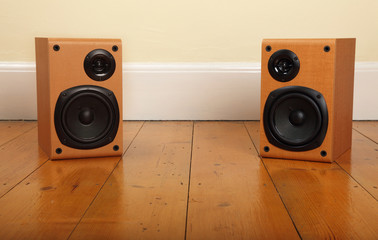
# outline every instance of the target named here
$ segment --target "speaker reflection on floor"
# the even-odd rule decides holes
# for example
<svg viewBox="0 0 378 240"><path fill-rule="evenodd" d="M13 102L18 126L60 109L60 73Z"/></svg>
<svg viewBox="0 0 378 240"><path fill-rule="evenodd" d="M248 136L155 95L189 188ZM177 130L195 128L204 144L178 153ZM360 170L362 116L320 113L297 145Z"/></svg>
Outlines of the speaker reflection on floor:
<svg viewBox="0 0 378 240"><path fill-rule="evenodd" d="M260 142L260 152L263 157L269 157L332 162L351 147L354 64L355 39L272 39L263 41L262 52L261 105Z"/></svg>
<svg viewBox="0 0 378 240"><path fill-rule="evenodd" d="M122 154L122 68L121 40L116 39L72 39L50 38L36 38L37 86L38 114L38 136L39 144L51 159L79 158L88 157L114 156Z"/></svg>

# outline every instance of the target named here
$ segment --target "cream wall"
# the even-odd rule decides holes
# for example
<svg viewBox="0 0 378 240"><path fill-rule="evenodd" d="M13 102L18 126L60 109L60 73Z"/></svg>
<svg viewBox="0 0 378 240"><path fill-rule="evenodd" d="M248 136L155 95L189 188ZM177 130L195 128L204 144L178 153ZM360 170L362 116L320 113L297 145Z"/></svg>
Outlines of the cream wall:
<svg viewBox="0 0 378 240"><path fill-rule="evenodd" d="M128 0L121 1L109 0L82 0L0 0L0 24L1 28L0 47L0 61L12 62L10 61L34 62L34 36L69 37L113 37L122 38L124 42L124 61L129 62L260 62L260 43L263 38L323 37L357 37L356 61L378 61L378 0L372 0L272 0L268 1L242 0Z"/></svg>

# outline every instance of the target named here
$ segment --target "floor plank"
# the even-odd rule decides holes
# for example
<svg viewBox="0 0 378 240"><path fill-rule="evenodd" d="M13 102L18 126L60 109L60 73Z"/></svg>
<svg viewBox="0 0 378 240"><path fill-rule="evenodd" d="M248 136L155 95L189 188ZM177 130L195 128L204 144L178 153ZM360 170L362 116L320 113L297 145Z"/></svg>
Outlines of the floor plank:
<svg viewBox="0 0 378 240"><path fill-rule="evenodd" d="M350 175L364 188L378 200L378 153L378 148L377 144L372 141L368 138L364 136L357 131L353 130L352 135L352 149L341 156L336 162ZM259 121L254 121L252 122L245 122L246 126L250 134L257 149L259 149ZM368 126L363 126L368 132L371 131L371 132L375 130L374 123L371 130Z"/></svg>
<svg viewBox="0 0 378 240"><path fill-rule="evenodd" d="M281 238L294 239L299 238L292 222L263 165L257 155L253 145L242 122L196 122L194 128L194 135L188 216L187 231L187 239L277 239Z"/></svg>
<svg viewBox="0 0 378 240"><path fill-rule="evenodd" d="M366 136L372 140L376 143L378 143L378 121L354 121L353 124L353 128L359 132Z"/></svg>
<svg viewBox="0 0 378 240"><path fill-rule="evenodd" d="M352 149L341 156L336 162L362 186L371 194L378 200L378 145L358 132L353 130L352 137Z"/></svg>
<svg viewBox="0 0 378 240"><path fill-rule="evenodd" d="M0 121L0 146L1 146L11 140L31 129L37 126L37 122L35 121Z"/></svg>
<svg viewBox="0 0 378 240"><path fill-rule="evenodd" d="M146 122L139 134L99 194L72 235L70 239L184 239L190 159L192 135L192 122Z"/></svg>
<svg viewBox="0 0 378 240"><path fill-rule="evenodd" d="M352 178L336 163L320 163L262 158L273 180L300 234L303 239L377 239L378 235L378 205L376 200ZM255 134L258 127L258 122L245 122L247 128L251 133L251 137L257 146L259 141ZM355 146L356 141L352 142Z"/></svg>
<svg viewBox="0 0 378 240"><path fill-rule="evenodd" d="M11 189L17 184L43 164L48 160L47 156L38 146L37 128L35 128L19 136L0 147L0 197L7 193Z"/></svg>
<svg viewBox="0 0 378 240"><path fill-rule="evenodd" d="M111 158L102 158L82 159L55 161L48 161L42 166L0 199L0 224L2 229L0 232L0 239L66 239L72 231L114 168L120 157L113 157ZM126 138L125 142L129 142L137 133L143 122L129 122L125 124ZM36 151L37 147L33 147L31 151ZM29 157L29 161L34 161Z"/></svg>

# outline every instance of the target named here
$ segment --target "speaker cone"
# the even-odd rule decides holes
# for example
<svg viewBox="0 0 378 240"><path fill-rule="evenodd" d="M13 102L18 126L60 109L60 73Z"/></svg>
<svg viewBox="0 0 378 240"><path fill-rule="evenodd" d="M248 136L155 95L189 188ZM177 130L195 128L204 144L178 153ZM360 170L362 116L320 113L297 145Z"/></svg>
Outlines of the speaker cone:
<svg viewBox="0 0 378 240"><path fill-rule="evenodd" d="M268 69L270 74L274 79L278 81L285 82L289 81L296 77L298 73L300 68L300 64L299 60L297 56L294 52L291 51L286 49L282 49L277 51L273 53L268 62Z"/></svg>
<svg viewBox="0 0 378 240"><path fill-rule="evenodd" d="M98 81L103 81L109 79L113 74L115 70L116 64L114 59L111 53L103 49L98 49L91 51L86 57L84 61L84 68L87 75L92 79Z"/></svg>
<svg viewBox="0 0 378 240"><path fill-rule="evenodd" d="M59 97L56 105L54 118L56 131L59 139L61 143L72 148L85 149L97 148L103 146L112 142L116 135L118 129L119 119L119 111L117 101L112 91L101 87L86 85L84 86L79 86L68 89L62 92Z"/></svg>
<svg viewBox="0 0 378 240"><path fill-rule="evenodd" d="M264 107L264 130L269 142L274 145L281 148L292 151L303 151L313 149L321 145L326 134L328 123L328 113L325 101L322 94L312 89L298 86L288 86L276 90L270 93Z"/></svg>

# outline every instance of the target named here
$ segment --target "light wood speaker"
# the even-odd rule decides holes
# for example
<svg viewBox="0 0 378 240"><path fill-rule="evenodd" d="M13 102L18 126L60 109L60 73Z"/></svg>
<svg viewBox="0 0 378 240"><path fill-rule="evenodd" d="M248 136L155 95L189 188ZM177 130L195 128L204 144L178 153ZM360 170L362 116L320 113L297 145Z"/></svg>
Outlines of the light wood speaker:
<svg viewBox="0 0 378 240"><path fill-rule="evenodd" d="M39 145L47 154L52 159L82 158L91 157L114 156L121 155L123 151L122 124L122 44L120 39L73 39L51 38L35 38L36 52L38 131Z"/></svg>
<svg viewBox="0 0 378 240"><path fill-rule="evenodd" d="M292 159L330 162L335 160L351 147L353 99L355 44L355 39L265 39L262 44L261 102L260 141L260 152L262 157Z"/></svg>

